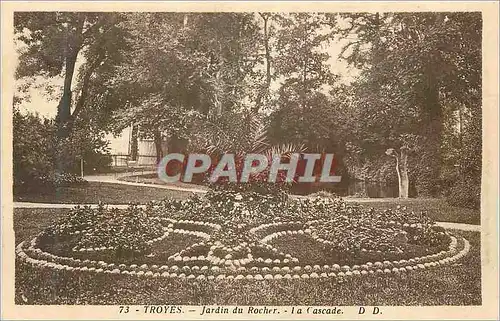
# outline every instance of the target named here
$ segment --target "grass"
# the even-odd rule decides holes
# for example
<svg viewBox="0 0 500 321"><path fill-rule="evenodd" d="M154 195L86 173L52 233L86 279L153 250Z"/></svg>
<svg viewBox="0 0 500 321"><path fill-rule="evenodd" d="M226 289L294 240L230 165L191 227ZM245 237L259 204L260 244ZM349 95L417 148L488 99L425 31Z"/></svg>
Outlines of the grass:
<svg viewBox="0 0 500 321"><path fill-rule="evenodd" d="M349 281L340 284L319 279L267 281L257 282L246 281L200 282L188 280L164 279L142 279L126 276L77 274L64 271L41 270L33 269L21 263L16 263L16 304L163 304L167 302L171 304L197 305L212 304L237 305L425 305L481 305L481 295L480 232L456 232L468 239L472 246L471 253L460 262L433 270L427 270L399 277L383 277ZM17 244L24 240L29 240L51 223L66 213L67 209L19 209L14 209L14 227Z"/></svg>
<svg viewBox="0 0 500 321"><path fill-rule="evenodd" d="M426 211L431 218L437 221L461 223L469 224L480 225L481 217L480 210L451 206L443 199L432 199L418 198L416 199L411 199L401 200L397 199L363 200L361 204L366 207L373 207L376 209L394 208L399 205L406 206L409 210L417 212ZM348 199L355 202L356 202L356 199Z"/></svg>
<svg viewBox="0 0 500 321"><path fill-rule="evenodd" d="M34 194L15 195L14 200L20 202L53 203L58 203L75 204L79 203L95 204L99 202L103 202L109 204L126 204L131 202L143 204L153 200L160 200L165 198L182 199L189 197L190 192L163 189L145 186L136 186L108 183L94 182L90 182L84 186L70 187L62 187L53 192L45 192ZM394 208L399 205L405 206L409 209L416 212L426 211L431 218L437 221L471 224L480 225L480 210L451 206L443 199L428 199L422 198L401 200L399 199L364 199L346 198L350 202L361 202L362 206L378 209ZM185 187L190 184L179 183L179 187Z"/></svg>
<svg viewBox="0 0 500 321"><path fill-rule="evenodd" d="M15 208L13 214L15 241L16 245L23 241L27 241L30 240L47 227L68 213L69 209L53 208Z"/></svg>
<svg viewBox="0 0 500 321"><path fill-rule="evenodd" d="M98 175L102 174L119 173L131 173L145 171L156 170L156 166L150 166L144 165L146 166L111 166L107 168L100 169L96 171L92 170L85 170L85 175Z"/></svg>
<svg viewBox="0 0 500 321"><path fill-rule="evenodd" d="M36 193L17 195L14 196L14 201L23 202L50 203L77 204L77 203L86 204L95 204L99 202L103 202L109 204L126 204L131 202L143 204L153 200L160 200L165 198L182 199L188 197L191 193L189 192L170 190L151 187L147 187L108 183L96 182L88 182L88 184L70 187L61 187L54 191L49 191Z"/></svg>

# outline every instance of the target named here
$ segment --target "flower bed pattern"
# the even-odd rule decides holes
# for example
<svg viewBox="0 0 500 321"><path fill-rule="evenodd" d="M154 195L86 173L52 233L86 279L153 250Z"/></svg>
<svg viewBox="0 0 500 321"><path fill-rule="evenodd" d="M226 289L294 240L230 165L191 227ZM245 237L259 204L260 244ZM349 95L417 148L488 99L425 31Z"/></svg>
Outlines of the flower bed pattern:
<svg viewBox="0 0 500 321"><path fill-rule="evenodd" d="M124 212L102 207L95 210L88 208L77 208L63 221L46 230L29 242L20 243L16 249L17 257L35 268L63 270L84 273L120 274L156 278L180 278L202 280L264 280L326 278L342 281L353 278L374 275L398 275L454 263L470 251L470 243L462 237L458 238L435 226L425 214L409 213L403 208L378 212L358 206L348 206L339 199L323 198L297 200L269 195L262 197L252 192L231 194L225 191L209 193L207 198L194 197L186 201L168 201L142 209L135 206ZM306 240L317 248L319 261L310 260L297 253L288 253L284 238L291 243Z"/></svg>

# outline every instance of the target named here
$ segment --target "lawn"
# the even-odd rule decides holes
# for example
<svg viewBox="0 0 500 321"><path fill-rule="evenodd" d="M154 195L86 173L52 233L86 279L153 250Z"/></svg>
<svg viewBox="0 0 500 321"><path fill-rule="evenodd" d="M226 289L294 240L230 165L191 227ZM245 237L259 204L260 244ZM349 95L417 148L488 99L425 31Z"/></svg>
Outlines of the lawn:
<svg viewBox="0 0 500 321"><path fill-rule="evenodd" d="M421 211L426 211L431 218L437 221L461 223L469 224L480 225L481 215L480 210L451 206L443 199L434 199L418 198L416 199L410 199L402 200L396 199L392 200L388 199L384 199L362 200L361 205L368 207L373 207L377 209L393 208L399 205L407 207L410 211L420 212ZM351 198L347 200L356 202L356 199Z"/></svg>
<svg viewBox="0 0 500 321"><path fill-rule="evenodd" d="M13 219L16 245L23 241L28 241L37 235L37 234L68 213L68 209L54 208L15 208L13 212Z"/></svg>
<svg viewBox="0 0 500 321"><path fill-rule="evenodd" d="M131 202L135 203L144 204L153 200L160 200L165 198L182 199L188 197L191 193L189 192L170 190L144 186L135 186L119 184L96 182L90 182L81 186L65 187L61 187L56 190L34 194L14 195L14 201L21 202L54 203L77 204L95 204L99 202L103 202L109 204L126 204Z"/></svg>
<svg viewBox="0 0 500 321"><path fill-rule="evenodd" d="M158 176L155 172L154 174L149 174L129 175L118 178L120 180L130 182L147 184L160 185L168 185L185 188L194 188L207 191L208 187L202 184L186 183L180 181L169 183L167 183L158 178Z"/></svg>
<svg viewBox="0 0 500 321"><path fill-rule="evenodd" d="M298 280L230 281L200 281L176 279L145 279L134 276L79 273L63 271L34 269L18 261L16 265L16 304L166 304L203 305L207 304L240 305L426 305L481 305L481 295L480 232L453 232L464 237L472 244L471 252L462 260L453 264L435 269L388 277L373 277L365 280L355 279L340 283L319 279ZM51 223L64 215L68 211L64 209L14 209L14 226L17 244L24 240L29 240Z"/></svg>
<svg viewBox="0 0 500 321"><path fill-rule="evenodd" d="M473 245L470 254L460 262L433 270L420 271L398 277L374 277L364 280L355 279L340 283L318 279L298 280L230 281L199 281L175 279L143 279L133 276L97 274L99 275L79 274L62 271L32 269L23 264L16 264L16 304L137 304L164 304L203 305L208 304L235 305L418 305L481 305L480 234L477 232L460 232Z"/></svg>

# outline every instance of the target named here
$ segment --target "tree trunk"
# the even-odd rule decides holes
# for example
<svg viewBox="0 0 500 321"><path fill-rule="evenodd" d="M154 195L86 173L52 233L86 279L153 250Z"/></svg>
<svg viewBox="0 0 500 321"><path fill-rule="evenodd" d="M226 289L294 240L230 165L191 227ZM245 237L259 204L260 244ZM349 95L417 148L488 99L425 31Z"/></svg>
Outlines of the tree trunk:
<svg viewBox="0 0 500 321"><path fill-rule="evenodd" d="M67 123L71 116L72 90L71 92L72 81L75 69L76 62L82 43L82 33L85 22L85 17L79 17L74 34L70 34L67 40L65 47L63 48L65 57L65 75L63 89L63 93L57 108L56 120L58 124L58 133L61 138L65 138L68 137L70 132L67 127Z"/></svg>
<svg viewBox="0 0 500 321"><path fill-rule="evenodd" d="M308 62L308 56L306 52L303 57L304 59L302 69L302 87L300 93L301 105L304 110L307 106L307 84ZM306 20L304 23L304 31L302 42L303 47L307 49L308 41L308 24Z"/></svg>
<svg viewBox="0 0 500 321"><path fill-rule="evenodd" d="M70 136L72 128L71 122L72 90L72 80L74 75L75 67L78 55L82 47L83 41L83 35L82 33L85 22L85 13L80 13L76 15L76 24L75 29L67 29L68 33L65 46L62 48L65 59L63 92L57 108L56 122L57 128L57 142L60 146L56 152L56 167L58 172L66 172L71 170L74 165L69 162L65 151L66 147L66 139Z"/></svg>
<svg viewBox="0 0 500 321"><path fill-rule="evenodd" d="M392 157L395 157L396 161L396 171L398 179L398 186L399 196L401 199L402 184L400 168L399 163L399 157L400 156L396 155Z"/></svg>
<svg viewBox="0 0 500 321"><path fill-rule="evenodd" d="M269 45L269 39L268 28L267 24L268 20L266 18L265 23L264 31L265 33L265 46L266 66L266 80L267 88L268 90L271 82L271 57Z"/></svg>
<svg viewBox="0 0 500 321"><path fill-rule="evenodd" d="M408 197L409 184L408 171L407 161L408 157L408 148L404 146L400 148L400 152L399 173L399 175L398 176L400 180L399 191L399 197L402 198L407 199Z"/></svg>
<svg viewBox="0 0 500 321"><path fill-rule="evenodd" d="M136 125L132 125L131 134L130 149L130 153L132 161L137 161L138 159L138 126Z"/></svg>
<svg viewBox="0 0 500 321"><path fill-rule="evenodd" d="M57 135L56 139L61 145L56 152L56 172L63 173L70 171L72 166L68 161L64 150L66 146L65 140L70 136L71 132L70 120L71 116L72 93L71 89L72 79L74 72L78 51L76 51L66 58L65 69L65 76L63 89L63 93L57 108L56 122L57 128Z"/></svg>
<svg viewBox="0 0 500 321"><path fill-rule="evenodd" d="M174 135L171 135L168 139L167 144L168 142L168 153L176 153L185 154L187 149L188 141L185 139L181 139ZM170 164L169 163L169 168L172 174L175 175L177 174L181 174L181 180L183 177L183 164L179 162L174 162Z"/></svg>
<svg viewBox="0 0 500 321"><path fill-rule="evenodd" d="M423 80L423 86L421 92L421 96L418 98L421 103L422 119L422 131L421 135L424 139L421 147L422 149L420 160L417 168L419 172L417 176L418 180L416 185L418 196L437 196L440 189L439 183L441 163L441 145L443 122L442 111L439 100L439 90L437 80L431 65L427 66Z"/></svg>
<svg viewBox="0 0 500 321"><path fill-rule="evenodd" d="M81 90L75 108L73 112L70 116L67 122L67 130L70 134L73 128L74 123L78 116L84 108L85 104L89 91L90 87L91 77L93 73L100 64L102 62L102 58L99 58L88 68L83 77Z"/></svg>
<svg viewBox="0 0 500 321"><path fill-rule="evenodd" d="M157 129L154 133L154 143L156 151L156 163L159 164L163 157L162 138L161 132L158 130Z"/></svg>
<svg viewBox="0 0 500 321"><path fill-rule="evenodd" d="M56 119L61 128L65 126L71 115L71 111L72 93L71 89L74 72L78 51L75 50L73 53L66 58L65 67L65 76L63 89L63 93L57 108L57 114ZM66 132L69 134L66 130L60 133L63 134Z"/></svg>
<svg viewBox="0 0 500 321"><path fill-rule="evenodd" d="M459 105L458 112L458 119L459 123L458 124L458 130L459 146L460 150L463 150L464 147L463 142L463 120L462 105ZM464 172L463 167L463 162L460 161L459 164L459 176L462 177L463 177Z"/></svg>
<svg viewBox="0 0 500 321"><path fill-rule="evenodd" d="M377 66L383 58L382 54L380 36L381 32L380 27L380 14L377 12L375 15L373 23L373 27L377 36L374 39L372 54L372 62L374 66Z"/></svg>
<svg viewBox="0 0 500 321"><path fill-rule="evenodd" d="M398 179L398 184L399 198L408 199L409 182L407 161L408 159L408 149L406 146L402 146L399 154L395 152L392 148L387 150L386 153L388 155L395 158L396 162L396 166L395 167Z"/></svg>
<svg viewBox="0 0 500 321"><path fill-rule="evenodd" d="M268 23L269 17L266 13L258 13L262 18L264 22L263 30L264 32L264 43L266 62L266 81L264 87L260 90L256 99L256 103L254 109L255 112L258 112L260 109L264 100L264 97L268 95L271 82L271 57L269 45Z"/></svg>

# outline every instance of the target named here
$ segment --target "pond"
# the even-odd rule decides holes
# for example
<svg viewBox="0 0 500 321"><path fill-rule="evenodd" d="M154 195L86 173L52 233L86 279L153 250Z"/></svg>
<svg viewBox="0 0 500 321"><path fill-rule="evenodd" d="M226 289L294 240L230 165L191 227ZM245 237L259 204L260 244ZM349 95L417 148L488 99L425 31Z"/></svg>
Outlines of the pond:
<svg viewBox="0 0 500 321"><path fill-rule="evenodd" d="M373 198L397 198L399 195L399 189L397 184L393 184L380 182L369 182L357 180L351 180L349 183L345 197L346 196L355 196Z"/></svg>
<svg viewBox="0 0 500 321"><path fill-rule="evenodd" d="M399 195L399 191L397 183L371 182L351 179L340 184L334 183L318 183L309 185L305 184L298 184L292 187L292 193L297 194L308 194L323 190L326 191L331 192L343 197L347 196L351 196L367 198L397 198Z"/></svg>
<svg viewBox="0 0 500 321"><path fill-rule="evenodd" d="M367 198L397 198L399 194L397 183L371 182L352 179L347 179L339 183L316 183L310 184L306 183L296 184L293 186L291 191L293 194L304 195L310 194L322 190L330 192L343 197L349 196L353 196ZM149 183L164 184L157 177L156 173L151 174L139 175L140 178L134 177L131 181L138 182ZM192 183L204 185L202 182L194 182Z"/></svg>

